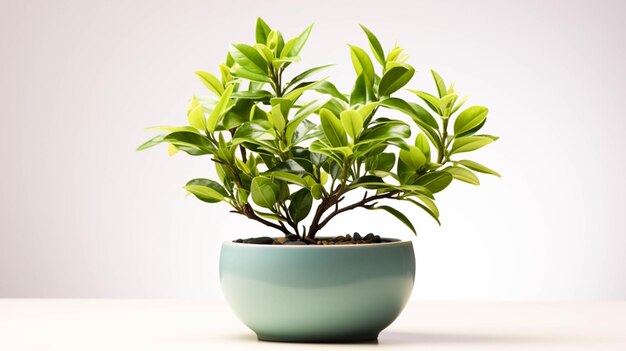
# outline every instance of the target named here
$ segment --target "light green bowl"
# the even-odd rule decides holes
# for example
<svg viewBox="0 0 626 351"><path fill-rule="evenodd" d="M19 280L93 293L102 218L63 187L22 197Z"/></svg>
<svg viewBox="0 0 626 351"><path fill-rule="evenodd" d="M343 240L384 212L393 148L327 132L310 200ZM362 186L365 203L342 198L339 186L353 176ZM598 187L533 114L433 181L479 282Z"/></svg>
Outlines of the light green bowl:
<svg viewBox="0 0 626 351"><path fill-rule="evenodd" d="M415 273L415 257L411 241L396 241L377 244L327 246L291 246L243 244L228 241L222 245L220 263L220 276L222 289L228 302L241 321L256 333L260 340L301 342L344 342L376 340L379 333L396 319L408 301L413 288Z"/></svg>

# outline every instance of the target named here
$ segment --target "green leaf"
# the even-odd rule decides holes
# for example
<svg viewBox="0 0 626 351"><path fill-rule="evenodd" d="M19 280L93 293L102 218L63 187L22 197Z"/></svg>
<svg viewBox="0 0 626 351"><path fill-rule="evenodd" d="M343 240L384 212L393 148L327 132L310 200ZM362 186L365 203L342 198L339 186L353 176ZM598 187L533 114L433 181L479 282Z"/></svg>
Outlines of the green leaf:
<svg viewBox="0 0 626 351"><path fill-rule="evenodd" d="M428 111L416 104L412 105L401 99L397 98L388 98L380 102L380 105L399 111L411 117L418 126L424 132L434 145L438 145L440 143L440 139L436 131L439 127L437 122Z"/></svg>
<svg viewBox="0 0 626 351"><path fill-rule="evenodd" d="M267 44L268 35L270 34L271 30L271 29L264 20L259 17L256 22L256 43L263 44Z"/></svg>
<svg viewBox="0 0 626 351"><path fill-rule="evenodd" d="M471 106L460 113L456 119L454 125L454 134L459 135L471 130L480 125L485 121L488 111L487 107L481 106Z"/></svg>
<svg viewBox="0 0 626 351"><path fill-rule="evenodd" d="M413 76L415 72L414 68L408 65L402 64L398 64L385 72L381 79L378 90L378 95L381 97L390 95L398 90L404 86L410 81Z"/></svg>
<svg viewBox="0 0 626 351"><path fill-rule="evenodd" d="M271 208L276 203L279 191L280 191L279 185L273 182L270 178L262 176L258 176L253 178L251 184L251 195L253 202L259 206L266 208Z"/></svg>
<svg viewBox="0 0 626 351"><path fill-rule="evenodd" d="M366 81L367 85L372 86L374 82L375 73L372 62L368 55L364 50L359 47L350 45L351 59L357 76L363 74Z"/></svg>
<svg viewBox="0 0 626 351"><path fill-rule="evenodd" d="M362 105L366 104L368 101L372 100L372 85L366 82L366 79L362 73L357 78L350 96L349 102L351 106Z"/></svg>
<svg viewBox="0 0 626 351"><path fill-rule="evenodd" d="M309 174L313 173L313 168L311 163L308 159L300 158L294 158L292 159L288 159L277 164L270 168L269 168L268 172L286 172L294 174L301 175Z"/></svg>
<svg viewBox="0 0 626 351"><path fill-rule="evenodd" d="M453 178L451 174L447 172L441 171L435 171L426 174L418 178L415 183L417 185L421 185L427 188L433 193L439 192L443 190L452 182Z"/></svg>
<svg viewBox="0 0 626 351"><path fill-rule="evenodd" d="M424 134L421 133L417 135L415 142L415 146L420 149L425 156L427 161L430 160L431 152L430 145L427 139L424 135Z"/></svg>
<svg viewBox="0 0 626 351"><path fill-rule="evenodd" d="M467 152L476 150L485 146L495 141L494 139L486 136L480 136L476 135L474 136L470 136L460 137L455 139L451 150L450 155L457 153Z"/></svg>
<svg viewBox="0 0 626 351"><path fill-rule="evenodd" d="M220 80L210 73L208 72L199 70L194 73L200 78L200 79L203 84L210 90L218 96L220 96L223 94L224 88Z"/></svg>
<svg viewBox="0 0 626 351"><path fill-rule="evenodd" d="M285 132L286 122L285 118L282 113L281 110L281 104L274 106L270 112L270 115L271 121L278 134L281 135Z"/></svg>
<svg viewBox="0 0 626 351"><path fill-rule="evenodd" d="M369 171L376 170L388 172L393 168L396 159L395 154L391 153L381 153L368 157L366 160L365 170Z"/></svg>
<svg viewBox="0 0 626 351"><path fill-rule="evenodd" d="M251 142L255 144L267 145L267 141L274 140L276 139L276 135L275 135L272 127L268 121L252 121L243 124L238 128L234 135L232 140L233 144L239 144L245 142Z"/></svg>
<svg viewBox="0 0 626 351"><path fill-rule="evenodd" d="M307 217L311 210L313 199L311 192L307 189L300 189L292 195L288 211L293 221L297 223L301 221Z"/></svg>
<svg viewBox="0 0 626 351"><path fill-rule="evenodd" d="M456 162L472 170L483 173L488 174L494 175L498 177L502 176L497 172L483 165L473 161L467 160L461 160Z"/></svg>
<svg viewBox="0 0 626 351"><path fill-rule="evenodd" d="M182 150L192 154L197 155L213 153L216 151L214 146L210 142L207 138L196 133L186 132L175 132L169 134L163 138L163 142L168 142L177 146ZM196 153L191 153L190 150L195 150Z"/></svg>
<svg viewBox="0 0 626 351"><path fill-rule="evenodd" d="M211 133L213 133L224 114L232 92L235 85L229 85L225 90L211 113L208 118L207 125L207 130Z"/></svg>
<svg viewBox="0 0 626 351"><path fill-rule="evenodd" d="M308 185L304 179L297 175L292 173L282 172L270 172L269 175L276 179L277 179L290 183L294 184L299 185L306 188Z"/></svg>
<svg viewBox="0 0 626 351"><path fill-rule="evenodd" d="M286 86L285 89L288 89L298 83L302 81L311 75L315 73L325 69L329 67L334 66L334 64L327 64L329 65L325 65L314 67L303 72L294 77Z"/></svg>
<svg viewBox="0 0 626 351"><path fill-rule="evenodd" d="M409 198L403 198L402 200L408 201L414 204L422 209L426 212L441 226L441 222L439 220L439 213L437 208L434 202L428 198L424 196L421 196L420 199L421 200L428 204L428 205L423 204L413 199Z"/></svg>
<svg viewBox="0 0 626 351"><path fill-rule="evenodd" d="M439 107L440 103L440 102L438 98L426 92L414 90L408 90L416 95L426 103L430 109L441 115L443 113L442 112Z"/></svg>
<svg viewBox="0 0 626 351"><path fill-rule="evenodd" d="M414 146L409 146L409 150L400 150L399 155L399 159L407 165L411 170L416 171L420 170L424 166L426 162L426 158L420 149Z"/></svg>
<svg viewBox="0 0 626 351"><path fill-rule="evenodd" d="M320 184L314 184L311 188L311 193L314 199L318 200L322 198L323 196L323 186Z"/></svg>
<svg viewBox="0 0 626 351"><path fill-rule="evenodd" d="M445 83L441 77L438 73L431 69L431 73L435 82L438 92L439 97L442 98L447 94L447 90L445 84Z"/></svg>
<svg viewBox="0 0 626 351"><path fill-rule="evenodd" d="M308 38L313 27L313 24L311 24L297 37L290 40L286 43L279 57L290 57L297 56L304 46Z"/></svg>
<svg viewBox="0 0 626 351"><path fill-rule="evenodd" d="M308 103L300 108L296 113L293 119L288 122L286 127L285 134L285 138L288 143L292 143L294 134L300 124L311 114L315 112L321 108L329 100L324 99L322 100L315 100Z"/></svg>
<svg viewBox="0 0 626 351"><path fill-rule="evenodd" d="M237 63L244 69L250 72L258 75L267 76L268 70L268 64L258 51L253 47L246 44L232 44L231 48L230 53L236 63Z"/></svg>
<svg viewBox="0 0 626 351"><path fill-rule="evenodd" d="M152 147L164 142L164 138L168 135L166 134L162 134L154 137L140 145L136 150L136 151L140 151L145 150Z"/></svg>
<svg viewBox="0 0 626 351"><path fill-rule="evenodd" d="M341 112L340 117L341 124L343 125L344 129L347 133L352 139L352 140L356 140L360 134L363 128L363 119L362 115L358 112L354 110L348 110Z"/></svg>
<svg viewBox="0 0 626 351"><path fill-rule="evenodd" d="M347 145L347 140L346 133L340 121L329 109L323 108L320 112L320 118L323 132L326 137L332 146L337 147L343 146Z"/></svg>
<svg viewBox="0 0 626 351"><path fill-rule="evenodd" d="M363 131L359 139L359 142L368 142L380 140L403 139L410 137L411 133L410 127L405 122L393 120L388 120L369 127Z"/></svg>
<svg viewBox="0 0 626 351"><path fill-rule="evenodd" d="M190 180L186 185L185 188L187 190L199 199L205 202L212 203L216 203L224 200L228 196L228 192L218 183L212 180L208 179L200 178Z"/></svg>
<svg viewBox="0 0 626 351"><path fill-rule="evenodd" d="M190 125L196 129L204 132L206 130L207 124L206 126L207 121L204 112L202 104L194 97L193 97L190 102L188 110L188 121Z"/></svg>
<svg viewBox="0 0 626 351"><path fill-rule="evenodd" d="M237 77L247 79L251 81L267 83L271 83L271 80L266 74L253 72L246 69L242 66L235 66L237 67L233 68L232 74Z"/></svg>
<svg viewBox="0 0 626 351"><path fill-rule="evenodd" d="M378 206L370 209L375 210L379 210L377 209L383 210L391 214L399 220L409 228L416 236L417 234L415 228L407 217L399 211L392 207L388 206Z"/></svg>
<svg viewBox="0 0 626 351"><path fill-rule="evenodd" d="M454 178L462 181L468 183L475 185L479 185L480 184L479 180L475 174L469 170L461 167L455 166L449 166L443 170L451 174Z"/></svg>
<svg viewBox="0 0 626 351"><path fill-rule="evenodd" d="M383 66L385 65L385 58L384 51L377 37L367 28L363 25L359 24L359 25L365 33L367 37L373 54L377 61Z"/></svg>
<svg viewBox="0 0 626 351"><path fill-rule="evenodd" d="M270 92L265 90L253 90L251 91L243 91L233 92L231 95L232 98L240 99L263 100L268 100L274 95Z"/></svg>
<svg viewBox="0 0 626 351"><path fill-rule="evenodd" d="M335 86L335 85L328 81L320 81L318 85L317 83L313 88L313 90L323 94L327 94L334 97L339 99L345 102L349 102L346 96L340 92L339 91Z"/></svg>
<svg viewBox="0 0 626 351"><path fill-rule="evenodd" d="M284 99L287 99L293 102L294 102L306 91L310 89L312 89L316 86L322 83L325 80L322 80L318 81L305 84L303 84L292 90L283 96Z"/></svg>

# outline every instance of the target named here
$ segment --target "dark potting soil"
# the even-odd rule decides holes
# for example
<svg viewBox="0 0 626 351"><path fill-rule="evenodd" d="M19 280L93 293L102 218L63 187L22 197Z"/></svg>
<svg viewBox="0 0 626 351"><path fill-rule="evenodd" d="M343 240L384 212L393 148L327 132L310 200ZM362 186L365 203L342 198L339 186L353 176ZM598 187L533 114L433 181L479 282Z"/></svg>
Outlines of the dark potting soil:
<svg viewBox="0 0 626 351"><path fill-rule="evenodd" d="M292 234L281 238L261 237L234 240L234 242L239 243L269 245L354 245L361 244L380 243L386 241L379 236L372 233L362 236L357 231L352 235L349 234L345 235L341 235L333 238L311 239L307 237L303 238L300 238L296 235Z"/></svg>

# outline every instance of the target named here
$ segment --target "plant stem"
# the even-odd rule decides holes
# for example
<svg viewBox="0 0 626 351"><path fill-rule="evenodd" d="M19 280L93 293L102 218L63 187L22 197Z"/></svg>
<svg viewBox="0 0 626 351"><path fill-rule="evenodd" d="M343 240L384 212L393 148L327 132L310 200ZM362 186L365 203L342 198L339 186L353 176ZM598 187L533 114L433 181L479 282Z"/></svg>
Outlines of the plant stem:
<svg viewBox="0 0 626 351"><path fill-rule="evenodd" d="M438 162L436 163L442 164L446 156L445 154L447 149L446 144L446 140L448 136L447 128L448 126L448 118L444 118L443 121L443 127L442 138L441 142L439 146L438 155Z"/></svg>

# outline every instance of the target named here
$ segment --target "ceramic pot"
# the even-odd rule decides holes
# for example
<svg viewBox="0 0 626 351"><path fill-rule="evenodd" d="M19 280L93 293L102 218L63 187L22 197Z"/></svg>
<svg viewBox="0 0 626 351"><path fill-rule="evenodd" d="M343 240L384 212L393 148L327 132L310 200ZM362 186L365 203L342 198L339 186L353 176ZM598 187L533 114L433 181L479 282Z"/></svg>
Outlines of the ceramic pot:
<svg viewBox="0 0 626 351"><path fill-rule="evenodd" d="M224 242L221 249L220 266L221 285L226 299L233 310L242 322L255 332L260 340L300 342L347 342L376 340L380 332L394 321L406 304L412 292L415 274L415 259L412 241L393 241L374 244L350 245L264 245Z"/></svg>

